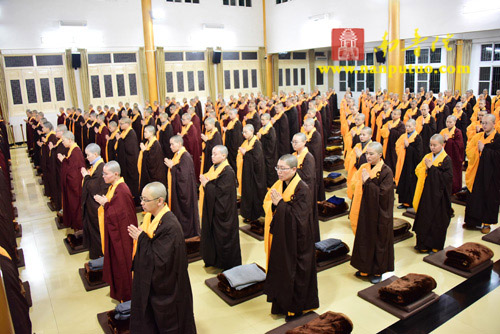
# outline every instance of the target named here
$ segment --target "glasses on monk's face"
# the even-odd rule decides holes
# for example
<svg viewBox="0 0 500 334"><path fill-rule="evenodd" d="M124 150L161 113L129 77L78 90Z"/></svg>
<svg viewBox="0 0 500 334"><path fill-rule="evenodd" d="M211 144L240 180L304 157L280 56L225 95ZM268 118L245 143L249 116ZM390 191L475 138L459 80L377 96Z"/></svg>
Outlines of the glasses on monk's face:
<svg viewBox="0 0 500 334"><path fill-rule="evenodd" d="M286 167L276 166L275 169L277 172L281 172L279 171L284 172L289 170L292 168Z"/></svg>
<svg viewBox="0 0 500 334"><path fill-rule="evenodd" d="M159 197L152 199L147 199L143 196L140 196L141 203L142 202L146 203L154 201L158 199L159 199Z"/></svg>

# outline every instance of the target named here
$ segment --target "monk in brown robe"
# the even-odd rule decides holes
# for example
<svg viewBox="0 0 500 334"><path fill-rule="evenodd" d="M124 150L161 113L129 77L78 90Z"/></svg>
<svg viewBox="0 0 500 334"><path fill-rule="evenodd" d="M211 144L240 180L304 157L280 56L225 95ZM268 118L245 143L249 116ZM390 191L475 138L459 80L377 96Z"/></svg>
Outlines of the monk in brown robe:
<svg viewBox="0 0 500 334"><path fill-rule="evenodd" d="M323 144L321 136L317 130L314 125L315 123L314 119L309 118L304 121L303 125L303 129L305 136L306 134L307 141L306 145L309 151L313 156L315 160L316 177L317 189L317 201L325 201L325 192L323 180Z"/></svg>
<svg viewBox="0 0 500 334"><path fill-rule="evenodd" d="M453 177L453 172L452 161L444 149L444 138L441 134L436 134L431 137L430 144L431 153L427 154L417 166L415 172L418 178L413 203L416 214L413 230L416 232L416 244L415 249L421 253L426 253L430 251L434 253L443 249L446 237L447 229L450 223L452 213L451 202L451 192Z"/></svg>
<svg viewBox="0 0 500 334"><path fill-rule="evenodd" d="M392 170L382 161L383 147L379 142L373 142L368 145L366 152L367 163L361 166L354 176L351 185L354 189L354 197L351 205L350 218L355 234L351 265L357 269L355 276L361 278L369 278L372 284L380 283L382 273L394 270L393 222L394 196Z"/></svg>
<svg viewBox="0 0 500 334"><path fill-rule="evenodd" d="M82 229L81 195L82 191L82 181L81 168L85 168L85 163L82 151L74 141L75 136L71 132L67 131L62 134L62 143L68 150L67 154L65 155L58 153L58 158L61 163L61 172L60 176L61 180L63 211L63 223L66 227L70 227L77 231Z"/></svg>
<svg viewBox="0 0 500 334"><path fill-rule="evenodd" d="M57 142L57 138L54 131L53 126L50 122L43 122L42 129L44 136L41 143L41 159L42 177L44 188L44 192L47 197L53 197L50 191L51 189L49 185L50 163L50 150L49 143L55 144Z"/></svg>
<svg viewBox="0 0 500 334"><path fill-rule="evenodd" d="M242 128L242 124L239 120L238 115L238 110L234 109L230 109L228 112L229 120L227 126L223 127L223 145L227 146L228 152L228 160L233 170L237 171L236 161L238 150L243 141Z"/></svg>
<svg viewBox="0 0 500 334"><path fill-rule="evenodd" d="M446 105L443 97L438 97L437 100L437 104L434 109L433 109L431 114L435 118L436 122L436 132L439 133L445 128L446 128L446 123L447 117L451 114L451 110L449 109L448 105Z"/></svg>
<svg viewBox="0 0 500 334"><path fill-rule="evenodd" d="M310 190L297 172L297 158L291 154L280 157L276 168L279 179L267 193L264 203L265 213L265 238L264 243L266 255L267 275L264 287L264 292L267 296L267 301L272 303L271 314L285 314L285 320L289 321L319 307L312 215L310 201Z"/></svg>
<svg viewBox="0 0 500 334"><path fill-rule="evenodd" d="M104 161L100 156L101 152L98 144L90 144L85 148L86 157L91 166L90 171L82 167L81 172L83 178L82 195L82 201L83 243L84 247L89 249L89 259L96 259L103 256L103 252L101 242L101 236L99 227L98 212L99 205L94 199L94 195L104 195L107 193L109 186L102 177L103 173Z"/></svg>
<svg viewBox="0 0 500 334"><path fill-rule="evenodd" d="M76 108L74 116L73 128L73 132L75 137L75 141L78 146L79 146L81 150L84 146L83 139L83 131L84 117L82 116L82 112L80 108Z"/></svg>
<svg viewBox="0 0 500 334"><path fill-rule="evenodd" d="M115 145L117 141L116 135L120 133L120 128L118 127L118 123L111 121L108 126L110 134L105 137L106 139L106 144L104 154L104 158L106 162L112 161L113 160L117 160L116 153Z"/></svg>
<svg viewBox="0 0 500 334"><path fill-rule="evenodd" d="M136 205L140 204L139 195L139 175L137 165L139 150L139 145L137 137L131 126L131 121L129 117L125 117L120 120L120 125L121 133L114 135L117 140L115 147L117 160L121 168L121 174L133 195Z"/></svg>
<svg viewBox="0 0 500 334"><path fill-rule="evenodd" d="M227 156L228 152L226 147L222 145L218 145L213 148L211 157L213 164L207 173L200 175L200 187L199 210L201 217L201 238L200 253L206 266L212 266L226 270L236 266L241 265L241 254L239 236L239 224L236 194L236 176L227 160Z"/></svg>
<svg viewBox="0 0 500 334"><path fill-rule="evenodd" d="M306 146L307 138L305 134L298 132L292 139L292 143L294 151L293 155L297 157L298 162L297 173L308 186L310 191L310 204L312 208L313 217L312 221L313 225L313 238L314 242L321 241L318 216L317 193L317 188L319 183L316 179L315 159L314 158Z"/></svg>
<svg viewBox="0 0 500 334"><path fill-rule="evenodd" d="M134 273L132 291L130 326L130 333L165 333L169 332L195 334L196 330L193 311L193 300L189 276L185 242L182 229L177 219L166 204L167 193L164 185L158 182L154 182L146 185L143 190L141 198L142 209L146 212L142 225L138 228L134 225L128 226L128 233L137 246L132 268Z"/></svg>
<svg viewBox="0 0 500 334"><path fill-rule="evenodd" d="M86 131L87 137L87 145L90 143L95 143L96 141L96 132L94 128L98 126L97 117L97 113L93 112L89 114L89 119L87 123L84 131Z"/></svg>
<svg viewBox="0 0 500 334"><path fill-rule="evenodd" d="M185 239L200 235L200 228L198 206L193 204L197 202L196 182L194 166L192 157L183 145L184 143L182 136L176 135L170 139L171 150L175 153L173 159L164 158L164 162L168 169L168 194L169 198L168 205L179 221L182 227Z"/></svg>
<svg viewBox="0 0 500 334"><path fill-rule="evenodd" d="M106 126L104 113L97 116L97 123L93 130L95 133L95 143L100 146L103 155L106 150L106 143L107 141L106 136L109 136L110 133L108 127Z"/></svg>
<svg viewBox="0 0 500 334"><path fill-rule="evenodd" d="M277 139L277 144L278 156L282 156L282 155L290 153L290 137L289 124L288 119L283 106L281 103L280 103L275 106L276 114L271 120L276 131Z"/></svg>
<svg viewBox="0 0 500 334"><path fill-rule="evenodd" d="M421 135L422 139L424 154L430 153L430 139L436 132L436 124L435 120L432 116L429 111L429 106L423 103L420 109L422 115L417 118L416 127L416 131Z"/></svg>
<svg viewBox="0 0 500 334"><path fill-rule="evenodd" d="M0 245L14 262L17 269L18 259L16 236L14 226L14 214L12 204L11 190L8 181L10 177L8 170L3 162L4 161L0 161ZM3 154L0 150L0 160L3 159Z"/></svg>
<svg viewBox="0 0 500 334"><path fill-rule="evenodd" d="M142 139L142 122L143 120L138 107L137 107L132 110L131 123L131 125L136 135L136 137L138 141L137 145L139 145L139 143ZM120 117L123 118L123 117L124 116Z"/></svg>
<svg viewBox="0 0 500 334"><path fill-rule="evenodd" d="M216 123L216 119L211 117L205 119L205 133L200 136L203 141L202 146L203 150L202 152L201 167L201 171L206 174L212 165L212 159L210 158L211 154L213 148L218 145L222 145L222 139L221 135L215 125Z"/></svg>
<svg viewBox="0 0 500 334"><path fill-rule="evenodd" d="M261 141L262 145L263 153L264 157L266 180L266 187L269 188L277 181L277 175L275 169L276 164L278 160L277 151L277 143L275 130L270 121L271 117L269 113L265 113L260 116L262 126L257 133L257 138Z"/></svg>
<svg viewBox="0 0 500 334"><path fill-rule="evenodd" d="M66 115L64 107L60 107L59 109L59 113L57 119L57 125L64 124L65 122Z"/></svg>
<svg viewBox="0 0 500 334"><path fill-rule="evenodd" d="M416 121L413 119L408 119L405 125L406 129L406 133L400 136L400 137L396 142L397 161L395 173L395 182L397 186L396 192L399 196L399 204L398 209L413 208L413 200L415 189L417 182L417 177L415 173L415 169L422 159L423 155L422 139L416 131Z"/></svg>
<svg viewBox="0 0 500 334"><path fill-rule="evenodd" d="M163 153L164 158L173 159L173 153L170 148L170 138L174 135L173 128L166 113L160 113L158 118L161 124L157 126L158 129L157 134L157 138L161 146Z"/></svg>
<svg viewBox="0 0 500 334"><path fill-rule="evenodd" d="M5 293L2 297L7 302L8 310L1 310L10 312L10 318L2 318L13 327L14 331L9 330L9 328L4 325L1 331L5 333L28 334L32 334L32 326L29 314L29 306L26 299L21 290L21 284L16 263L6 251L0 246L0 265Z"/></svg>
<svg viewBox="0 0 500 334"><path fill-rule="evenodd" d="M140 138L140 142L143 142L143 144L146 140L144 133L145 128L148 126L154 126L155 124L154 119L151 108L146 108L144 111L144 118L141 122L142 127L141 129Z"/></svg>
<svg viewBox="0 0 500 334"><path fill-rule="evenodd" d="M444 148L446 152L451 159L453 167L453 176L452 195L462 190L462 167L464 159L465 151L464 146L464 142L462 137L462 133L460 129L456 127L457 119L455 115L450 115L446 120L446 128L441 130L440 134L443 136L445 144L444 143Z"/></svg>
<svg viewBox="0 0 500 334"><path fill-rule="evenodd" d="M380 133L383 139L384 157L384 162L390 167L395 175L396 163L397 163L396 144L397 140L405 133L405 127L404 123L400 119L401 115L401 111L398 109L392 111L391 116L392 119L385 124L380 131Z"/></svg>
<svg viewBox="0 0 500 334"><path fill-rule="evenodd" d="M242 122L243 126L247 124L251 124L253 125L256 132L260 129L261 125L260 116L259 118L259 113L257 112L255 102L252 102L248 103L248 113L243 117L243 121Z"/></svg>
<svg viewBox="0 0 500 334"><path fill-rule="evenodd" d="M129 188L122 177L120 177L120 165L115 161L110 161L104 165L103 172L104 181L110 186L105 196L101 195L95 195L94 198L100 205L98 212L102 247L104 251L103 280L110 285L110 297L120 302L131 300L132 278L132 261L133 243L128 234L127 227L131 225L137 226L137 220L133 198Z"/></svg>
<svg viewBox="0 0 500 334"><path fill-rule="evenodd" d="M166 170L163 162L164 158L162 149L159 142L156 137L154 126L148 125L144 130L144 138L147 143L140 143L140 151L137 164L139 173L140 186L141 192L145 185L151 182L160 182L166 186L167 185L166 176Z"/></svg>
<svg viewBox="0 0 500 334"><path fill-rule="evenodd" d="M467 146L467 155L469 163L465 178L467 187L471 193L467 198L467 203L465 213L465 223L463 227L473 229L481 229L482 233L489 233L491 229L490 225L498 223L498 219L500 200L500 177L498 172L500 169L500 134L494 129L496 118L493 114L488 114L482 117L482 125L484 132L475 135Z"/></svg>
<svg viewBox="0 0 500 334"><path fill-rule="evenodd" d="M245 140L240 147L237 158L237 166L238 192L241 196L240 213L246 223L259 219L264 214L262 204L266 191L266 182L264 158L262 148L262 144L254 134L253 125L248 124L243 127L243 135Z"/></svg>
<svg viewBox="0 0 500 334"><path fill-rule="evenodd" d="M179 134L183 139L186 150L191 154L194 165L195 170L195 174L196 180L198 180L201 168L201 151L202 147L201 142L201 135L198 129L191 120L191 116L188 112L182 115L182 123L183 125L182 130Z"/></svg>
<svg viewBox="0 0 500 334"><path fill-rule="evenodd" d="M46 178L49 190L50 196L50 201L48 205L51 211L60 211L62 208L62 194L60 174L61 170L61 161L57 158L59 153L66 155L68 150L62 143L62 135L67 129L66 125L62 124L57 126L55 133L57 141L54 145L52 142L48 142L49 148L49 161L48 174ZM62 211L61 214L62 217Z"/></svg>

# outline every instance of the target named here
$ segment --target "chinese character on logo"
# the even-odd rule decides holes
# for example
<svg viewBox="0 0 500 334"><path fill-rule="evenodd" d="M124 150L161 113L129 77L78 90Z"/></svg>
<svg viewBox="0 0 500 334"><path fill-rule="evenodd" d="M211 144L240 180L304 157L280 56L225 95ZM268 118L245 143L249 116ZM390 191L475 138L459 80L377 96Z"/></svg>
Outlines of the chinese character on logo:
<svg viewBox="0 0 500 334"><path fill-rule="evenodd" d="M364 29L360 28L340 28L338 29L332 29L332 60L340 60L344 61L349 60L364 60Z"/></svg>

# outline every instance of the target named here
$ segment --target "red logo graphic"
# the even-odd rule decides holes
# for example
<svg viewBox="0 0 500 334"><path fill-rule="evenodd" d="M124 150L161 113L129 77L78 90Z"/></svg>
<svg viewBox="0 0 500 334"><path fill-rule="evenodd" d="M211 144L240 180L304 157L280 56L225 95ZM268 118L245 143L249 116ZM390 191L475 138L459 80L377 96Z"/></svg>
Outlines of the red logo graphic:
<svg viewBox="0 0 500 334"><path fill-rule="evenodd" d="M339 61L360 60L364 60L364 29L360 28L336 28L332 30L332 44L331 48L332 52L332 60Z"/></svg>

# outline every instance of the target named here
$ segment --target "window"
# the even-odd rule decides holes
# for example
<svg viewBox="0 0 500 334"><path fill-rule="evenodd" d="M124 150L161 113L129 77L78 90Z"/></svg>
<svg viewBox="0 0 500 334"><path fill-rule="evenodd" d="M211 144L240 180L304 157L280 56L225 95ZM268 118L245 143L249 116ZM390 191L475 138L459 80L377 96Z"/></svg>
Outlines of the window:
<svg viewBox="0 0 500 334"><path fill-rule="evenodd" d="M21 90L20 80L12 80L10 81L11 85L11 88L13 100L13 104L15 105L19 104L23 104L23 102Z"/></svg>
<svg viewBox="0 0 500 334"><path fill-rule="evenodd" d="M63 78L61 77L57 77L53 79L55 80L54 81L56 96L56 100L59 101L65 101L65 96Z"/></svg>
<svg viewBox="0 0 500 334"><path fill-rule="evenodd" d="M301 73L301 84L302 86L306 85L306 69L304 68L302 68L300 69Z"/></svg>
<svg viewBox="0 0 500 334"><path fill-rule="evenodd" d="M500 44L482 44L481 47L481 66L479 69L479 80L478 85L479 93L482 93L483 89L488 89L489 94L494 95L496 94L496 90L500 89Z"/></svg>
<svg viewBox="0 0 500 334"><path fill-rule="evenodd" d="M285 68L285 74L286 86L291 86L291 71L288 67L286 70Z"/></svg>
<svg viewBox="0 0 500 334"><path fill-rule="evenodd" d="M345 72L347 71L340 71L339 76L340 91L346 91L348 87L351 89L351 93L355 91L360 92L367 88L369 88L372 92L374 89L374 74L364 73L363 72L370 69L370 67L374 65L374 52L365 53L364 61L339 61L339 66L349 66L349 70L354 72L350 73ZM362 67L360 66L369 66L367 67Z"/></svg>
<svg viewBox="0 0 500 334"><path fill-rule="evenodd" d="M113 56L113 62L116 63L135 63L136 61L136 54L134 53L114 53Z"/></svg>
<svg viewBox="0 0 500 334"><path fill-rule="evenodd" d="M133 96L137 95L137 89L136 74L134 73L130 73L128 74L129 80L129 87L130 95Z"/></svg>
<svg viewBox="0 0 500 334"><path fill-rule="evenodd" d="M104 75L105 94L106 97L113 97L113 91L112 80L112 76L110 75Z"/></svg>
<svg viewBox="0 0 500 334"><path fill-rule="evenodd" d="M188 86L188 91L194 91L195 89L194 77L194 73L193 71L189 71L187 72Z"/></svg>
<svg viewBox="0 0 500 334"><path fill-rule="evenodd" d="M223 5L230 6L237 6L237 5L241 7L251 7L252 5L251 0L223 0Z"/></svg>
<svg viewBox="0 0 500 334"><path fill-rule="evenodd" d="M102 64L111 63L111 54L107 53L109 54L88 54L88 64Z"/></svg>
<svg viewBox="0 0 500 334"><path fill-rule="evenodd" d="M298 85L298 68L294 68L293 71L293 85L296 86Z"/></svg>
<svg viewBox="0 0 500 334"><path fill-rule="evenodd" d="M280 87L283 86L283 70L281 69L279 69L279 84L278 84Z"/></svg>
<svg viewBox="0 0 500 334"><path fill-rule="evenodd" d="M165 52L165 61L182 61L184 60L183 56L183 52Z"/></svg>
<svg viewBox="0 0 500 334"><path fill-rule="evenodd" d="M427 49L421 49L420 56L418 58L418 63L421 64L425 63L429 63L429 49L425 48Z"/></svg>
<svg viewBox="0 0 500 334"><path fill-rule="evenodd" d="M286 52L284 53L280 53L278 54L278 58L281 60L290 60L291 58L291 54L290 52Z"/></svg>
<svg viewBox="0 0 500 334"><path fill-rule="evenodd" d="M199 4L199 0L184 0L184 4L185 3L188 3ZM182 3L183 1L181 0L166 0L167 2L178 3Z"/></svg>
<svg viewBox="0 0 500 334"><path fill-rule="evenodd" d="M125 96L125 83L124 74L117 74L116 77L117 86L117 90L118 96Z"/></svg>
<svg viewBox="0 0 500 334"><path fill-rule="evenodd" d="M434 51L430 50L430 63L441 63L441 48L436 48Z"/></svg>
<svg viewBox="0 0 500 334"><path fill-rule="evenodd" d="M100 87L99 76L97 75L92 75L91 78L91 83L92 95L94 99L96 98L100 98L101 96Z"/></svg>
<svg viewBox="0 0 500 334"><path fill-rule="evenodd" d="M223 52L222 57L223 55L223 60L239 60L240 58L240 53L238 52Z"/></svg>
<svg viewBox="0 0 500 334"><path fill-rule="evenodd" d="M407 69L411 68L407 65L411 65L412 70L405 74L405 88L409 88L411 92L419 91L420 87L424 87L425 91L432 90L434 94L441 90L441 74L439 71L439 66L444 65L443 60L443 48L437 48L433 51L429 48L422 48L420 51L420 56L416 57L413 50L406 50L405 57L405 63ZM431 73L425 73L425 67L432 67L433 69Z"/></svg>
<svg viewBox="0 0 500 334"><path fill-rule="evenodd" d="M166 84L167 92L169 93L174 92L173 77L173 72L166 72Z"/></svg>
<svg viewBox="0 0 500 334"><path fill-rule="evenodd" d="M243 78L243 87L244 89L249 88L249 83L248 70L244 69L246 70L242 70Z"/></svg>
<svg viewBox="0 0 500 334"><path fill-rule="evenodd" d="M224 74L225 88L227 90L231 89L230 72L229 70L224 70Z"/></svg>
<svg viewBox="0 0 500 334"><path fill-rule="evenodd" d="M431 73L429 75L429 90L433 91L433 93L435 92L439 92L440 90L440 78L441 74L439 70L437 69L436 69Z"/></svg>
<svg viewBox="0 0 500 334"><path fill-rule="evenodd" d="M292 0L290 0L276 0L276 4L288 3L286 2L290 1Z"/></svg>
<svg viewBox="0 0 500 334"><path fill-rule="evenodd" d="M374 65L374 54L372 53L366 53L365 58L366 61L366 65L370 66Z"/></svg>
<svg viewBox="0 0 500 334"><path fill-rule="evenodd" d="M205 61L204 52L186 52L186 61Z"/></svg>
<svg viewBox="0 0 500 334"><path fill-rule="evenodd" d="M8 67L29 67L34 66L33 60L33 56L5 56L5 66Z"/></svg>
<svg viewBox="0 0 500 334"><path fill-rule="evenodd" d="M251 71L252 87L252 88L256 88L258 87L257 78L257 71L256 69L252 69Z"/></svg>
<svg viewBox="0 0 500 334"><path fill-rule="evenodd" d="M199 91L204 91L205 89L204 75L204 71L200 71L202 70L198 71L198 87Z"/></svg>
<svg viewBox="0 0 500 334"><path fill-rule="evenodd" d="M240 87L239 70L233 70L233 77L234 85L234 89L239 89Z"/></svg>
<svg viewBox="0 0 500 334"><path fill-rule="evenodd" d="M416 62L415 55L413 50L406 50L405 59L405 64L415 64Z"/></svg>
<svg viewBox="0 0 500 334"><path fill-rule="evenodd" d="M374 73L367 73L366 76L366 88L373 92L374 90L375 92L374 85Z"/></svg>
<svg viewBox="0 0 500 334"><path fill-rule="evenodd" d="M47 78L41 78L40 80L40 84L42 96L42 101L45 102L51 102L51 96L49 79Z"/></svg>
<svg viewBox="0 0 500 334"><path fill-rule="evenodd" d="M319 68L316 68L316 85L319 86L324 84L324 75L320 70Z"/></svg>
<svg viewBox="0 0 500 334"><path fill-rule="evenodd" d="M359 92L363 91L365 87L364 88L365 82L364 83L365 78L365 74L363 73L358 72L356 75L357 79L356 84L356 91Z"/></svg>
<svg viewBox="0 0 500 334"><path fill-rule="evenodd" d="M177 73L176 71L177 83L177 91L180 92L184 92L184 80L183 73L182 71L178 71Z"/></svg>
<svg viewBox="0 0 500 334"><path fill-rule="evenodd" d="M26 79L25 84L26 82L26 90L28 98L28 103L37 103L37 96L35 84L35 80L33 79Z"/></svg>

